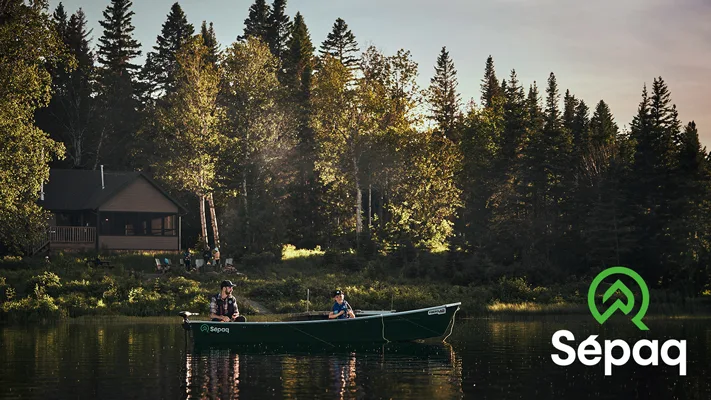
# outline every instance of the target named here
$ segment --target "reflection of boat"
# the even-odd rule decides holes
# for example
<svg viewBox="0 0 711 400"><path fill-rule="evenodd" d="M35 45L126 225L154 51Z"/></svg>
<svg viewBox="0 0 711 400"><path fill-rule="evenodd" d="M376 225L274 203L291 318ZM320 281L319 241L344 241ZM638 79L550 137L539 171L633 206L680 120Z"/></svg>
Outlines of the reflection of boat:
<svg viewBox="0 0 711 400"><path fill-rule="evenodd" d="M306 356L327 355L348 355L354 353L361 355L371 355L382 356L386 355L395 356L434 359L449 358L451 354L451 346L447 343L436 342L430 343L415 341L407 342L375 343L336 343L330 346L325 346L321 343L306 343L302 342L265 344L240 344L218 343L212 344L195 342L189 352L195 356L209 355L216 351L228 352L228 354L253 355L288 355L297 356L302 355Z"/></svg>
<svg viewBox="0 0 711 400"><path fill-rule="evenodd" d="M196 344L226 343L231 344L265 344L308 343L325 344L331 347L341 343L376 343L410 341L441 337L452 331L454 322L454 316L461 302L415 310L378 314L346 319L270 322L231 322L189 321L190 312L179 313L184 318L183 327L190 332Z"/></svg>

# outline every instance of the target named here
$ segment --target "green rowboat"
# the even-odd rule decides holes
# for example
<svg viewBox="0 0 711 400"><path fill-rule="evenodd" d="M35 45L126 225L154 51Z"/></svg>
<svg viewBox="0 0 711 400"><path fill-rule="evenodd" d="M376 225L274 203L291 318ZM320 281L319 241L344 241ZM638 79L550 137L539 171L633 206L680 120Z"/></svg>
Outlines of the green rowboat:
<svg viewBox="0 0 711 400"><path fill-rule="evenodd" d="M461 302L408 311L383 313L378 315L356 316L357 318L322 320L274 322L228 322L192 321L188 318L194 314L184 311L178 314L184 318L183 326L191 335L195 344L230 344L234 345L300 343L335 345L341 343L375 343L402 342L443 337L448 337L453 330L455 313L459 310Z"/></svg>

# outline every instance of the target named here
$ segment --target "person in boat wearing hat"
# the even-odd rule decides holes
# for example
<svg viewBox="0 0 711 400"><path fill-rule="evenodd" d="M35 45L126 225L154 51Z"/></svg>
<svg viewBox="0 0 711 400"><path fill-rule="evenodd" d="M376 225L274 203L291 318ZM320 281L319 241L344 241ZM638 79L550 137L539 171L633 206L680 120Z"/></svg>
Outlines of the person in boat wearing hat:
<svg viewBox="0 0 711 400"><path fill-rule="evenodd" d="M245 317L240 316L237 304L236 299L232 294L234 285L230 280L226 280L221 283L221 291L211 298L210 307L210 317L212 321L225 322L244 322L246 321Z"/></svg>
<svg viewBox="0 0 711 400"><path fill-rule="evenodd" d="M355 318L355 314L350 306L346 300L345 302L345 297L344 293L340 290L336 290L333 295L334 303L332 310L329 314L328 318L331 319L337 318L338 319Z"/></svg>

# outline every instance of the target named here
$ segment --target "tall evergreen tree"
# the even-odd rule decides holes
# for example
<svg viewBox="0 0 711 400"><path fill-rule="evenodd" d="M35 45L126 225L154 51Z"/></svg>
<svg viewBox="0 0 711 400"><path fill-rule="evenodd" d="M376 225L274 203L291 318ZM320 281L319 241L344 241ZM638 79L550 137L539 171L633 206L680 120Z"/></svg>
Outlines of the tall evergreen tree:
<svg viewBox="0 0 711 400"><path fill-rule="evenodd" d="M608 105L602 100L599 100L589 124L590 134L590 142L591 146L596 147L612 144L615 140L618 134L618 127L615 121Z"/></svg>
<svg viewBox="0 0 711 400"><path fill-rule="evenodd" d="M499 82L496 76L493 59L490 54L486 61L485 74L481 86L481 102L484 107L493 107L495 97L502 95L505 90L505 81Z"/></svg>
<svg viewBox="0 0 711 400"><path fill-rule="evenodd" d="M96 151L96 156L93 168L97 168L99 163L103 163L112 168L126 168L130 163L131 139L136 130L135 125L138 119L137 112L138 103L136 98L137 86L133 76L139 66L131 62L141 54L139 42L133 38L134 27L131 22L134 12L129 10L133 3L129 0L112 0L103 13L105 19L99 22L104 29L98 45L98 59L100 63L98 97L101 118L96 120L96 129L99 134Z"/></svg>
<svg viewBox="0 0 711 400"><path fill-rule="evenodd" d="M258 38L268 44L269 40L270 21L271 7L266 2L266 0L257 0L250 6L249 11L248 18L245 19L244 24L245 26L243 35L238 37L238 40L244 41L250 36Z"/></svg>
<svg viewBox="0 0 711 400"><path fill-rule="evenodd" d="M203 40L203 44L207 49L208 54L205 59L214 65L217 65L219 58L220 51L213 25L211 21L208 28L206 21L202 21L201 30L200 34Z"/></svg>
<svg viewBox="0 0 711 400"><path fill-rule="evenodd" d="M47 108L39 110L37 114L37 125L47 131L52 138L65 144L67 152L66 160L56 165L75 168L84 168L91 164L92 148L96 139L92 135L91 122L96 116L96 102L93 97L92 81L94 72L94 57L90 50L88 37L86 16L80 8L76 13L71 16L65 26L63 41L69 52L73 56L75 63L71 70L67 69L67 64L55 69L53 84L54 94Z"/></svg>
<svg viewBox="0 0 711 400"><path fill-rule="evenodd" d="M129 76L135 71L139 69L138 65L131 63L131 60L141 55L140 43L133 38L133 32L135 28L132 24L132 18L135 13L129 9L134 5L130 0L112 0L103 13L104 20L100 21L100 25L104 28L103 34L99 40L98 51L99 61L102 65L104 70L104 75L109 74L120 76Z"/></svg>
<svg viewBox="0 0 711 400"><path fill-rule="evenodd" d="M692 121L687 124L680 137L677 167L675 173L676 186L682 195L675 199L671 205L672 213L674 217L670 223L670 234L675 238L672 252L677 258L677 268L669 272L669 281L686 295L693 296L701 291L704 284L708 284L711 279L704 264L703 256L711 250L711 175L707 151L700 144L696 123Z"/></svg>
<svg viewBox="0 0 711 400"><path fill-rule="evenodd" d="M351 69L356 67L359 60L357 54L360 50L354 35L346 23L342 18L338 18L333 25L332 30L327 36L326 40L322 43L320 51L322 56L328 54L340 61L346 67Z"/></svg>
<svg viewBox="0 0 711 400"><path fill-rule="evenodd" d="M551 73L548 80L545 115L544 135L547 166L548 170L548 181L551 186L551 192L550 205L559 205L564 196L566 176L571 172L570 165L570 158L572 150L572 138L570 132L564 125L564 116L560 109L559 104L560 98L555 75ZM573 103L572 96L569 96L568 101Z"/></svg>
<svg viewBox="0 0 711 400"><path fill-rule="evenodd" d="M300 210L289 227L289 234L294 244L298 246L311 248L317 244L323 225L320 201L319 180L315 166L316 156L316 145L311 127L309 122L311 117L311 104L312 74L314 67L314 49L306 23L302 15L298 11L295 16L284 64L285 74L283 80L290 92L290 96L296 111L298 144L297 145L297 163L298 177L290 191L293 210Z"/></svg>
<svg viewBox="0 0 711 400"><path fill-rule="evenodd" d="M292 30L292 24L289 17L286 13L286 6L287 0L274 0L268 20L268 33L267 38L272 54L283 63L287 55L288 49L288 43Z"/></svg>
<svg viewBox="0 0 711 400"><path fill-rule="evenodd" d="M579 100L575 109L574 117L571 126L571 130L574 150L577 155L582 154L589 145L590 127L590 122L589 109L587 105L583 100Z"/></svg>
<svg viewBox="0 0 711 400"><path fill-rule="evenodd" d="M457 90L457 85L456 70L453 61L450 57L446 47L442 47L435 66L435 75L431 78L431 82L428 93L428 98L431 109L431 118L437 122L439 135L453 139L456 135L456 123L460 113L460 96Z"/></svg>
<svg viewBox="0 0 711 400"><path fill-rule="evenodd" d="M56 8L53 14L53 18L58 35L61 40L66 41L68 22L68 16L61 1Z"/></svg>
<svg viewBox="0 0 711 400"><path fill-rule="evenodd" d="M636 144L633 169L632 183L634 187L636 212L637 241L644 250L639 252L636 262L643 266L642 276L667 286L671 270L677 266L678 259L669 232L671 221L675 219L673 205L682 194L678 190L678 182L672 178L679 159L677 145L680 135L680 124L675 106L671 102L670 94L665 82L660 78L654 78L651 97L647 95L646 85L643 92L643 99L631 126L631 134Z"/></svg>
<svg viewBox="0 0 711 400"><path fill-rule="evenodd" d="M177 2L172 5L166 21L163 25L161 33L157 38L156 44L153 48L153 52L148 53L143 72L144 79L147 80L149 95L163 95L170 92L174 89L176 65L176 55L180 48L191 38L194 33L194 28L192 24L188 23L187 18L180 5Z"/></svg>
<svg viewBox="0 0 711 400"><path fill-rule="evenodd" d="M578 104L578 100L572 95L571 95L569 90L566 90L565 96L563 101L564 107L562 118L563 127L569 131L572 134L575 116L575 112Z"/></svg>

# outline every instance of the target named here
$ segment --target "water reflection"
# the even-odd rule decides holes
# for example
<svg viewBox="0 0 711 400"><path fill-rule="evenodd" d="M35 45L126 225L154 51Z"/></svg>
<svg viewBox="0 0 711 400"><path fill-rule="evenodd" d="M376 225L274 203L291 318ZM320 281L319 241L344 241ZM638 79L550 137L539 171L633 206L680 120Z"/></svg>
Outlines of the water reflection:
<svg viewBox="0 0 711 400"><path fill-rule="evenodd" d="M449 399L461 397L461 365L451 345L443 344L406 343L385 345L380 347L350 346L333 349L303 346L283 346L278 348L242 347L195 347L188 345L185 352L185 365L182 371L183 398L246 398L268 395L282 398L319 397L334 399L379 398L410 398Z"/></svg>
<svg viewBox="0 0 711 400"><path fill-rule="evenodd" d="M507 321L478 319L458 322L448 344L436 343L387 344L383 346L342 346L334 349L314 346L250 347L195 347L175 320L129 319L112 322L99 319L44 325L0 326L0 399L93 398L109 399L146 398L166 399L185 398L239 398L410 399L457 399L461 398L524 399L588 398L605 399L634 398L664 398L686 400L705 400L711 397L711 319L658 319L649 321L650 331L642 332L630 326L629 321L612 321L601 326L591 318L559 317ZM556 366L551 359L551 335L558 329L568 329L575 333L577 344L589 335L599 334L600 339L622 338L630 343L643 338L665 340L672 338L687 340L687 377L678 377L678 367L639 367L634 363L614 368L612 377L604 377L602 364L586 367L577 362L568 367Z"/></svg>

